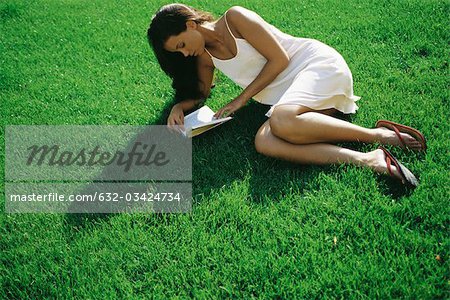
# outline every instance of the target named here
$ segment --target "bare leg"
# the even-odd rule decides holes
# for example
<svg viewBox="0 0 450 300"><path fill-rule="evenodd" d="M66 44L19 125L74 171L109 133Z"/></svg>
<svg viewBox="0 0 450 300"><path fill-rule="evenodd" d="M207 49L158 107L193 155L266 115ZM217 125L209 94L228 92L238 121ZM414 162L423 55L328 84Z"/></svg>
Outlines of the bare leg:
<svg viewBox="0 0 450 300"><path fill-rule="evenodd" d="M281 105L275 108L269 121L273 134L293 144L310 144L326 142L331 143L345 141L366 142L370 143L379 142L383 144L387 144L399 146L401 142L393 131L385 128L375 128L371 129L362 127L324 114L323 111L315 111L305 106L285 104L287 105ZM402 136L410 148L420 148L421 146L419 142L409 135L402 133Z"/></svg>
<svg viewBox="0 0 450 300"><path fill-rule="evenodd" d="M387 173L387 164L386 164L383 151L379 149L371 152L365 153L352 150L325 143L320 143L304 145L299 145L290 143L272 134L269 118L260 128L255 138L255 147L258 152L267 156L302 164L313 164L317 165L338 164L346 163L370 168L376 172L382 174ZM401 178L396 168L392 165L391 169L396 177Z"/></svg>

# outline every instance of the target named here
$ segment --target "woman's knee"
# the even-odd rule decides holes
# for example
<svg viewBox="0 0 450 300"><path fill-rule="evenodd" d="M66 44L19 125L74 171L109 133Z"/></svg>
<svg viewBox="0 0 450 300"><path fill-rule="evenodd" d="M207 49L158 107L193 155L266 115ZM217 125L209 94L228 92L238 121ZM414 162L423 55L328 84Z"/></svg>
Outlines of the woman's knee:
<svg viewBox="0 0 450 300"><path fill-rule="evenodd" d="M273 142L270 130L270 126L268 121L266 121L266 123L262 126L261 126L256 135L254 141L255 148L258 153L266 155L270 155L271 152L273 147Z"/></svg>
<svg viewBox="0 0 450 300"><path fill-rule="evenodd" d="M282 138L288 136L293 130L294 126L298 125L298 120L297 123L295 119L297 114L291 111L277 107L276 107L273 112L269 120L271 130L274 135Z"/></svg>
<svg viewBox="0 0 450 300"><path fill-rule="evenodd" d="M259 153L262 154L266 151L264 137L260 135L256 135L254 141L255 150Z"/></svg>

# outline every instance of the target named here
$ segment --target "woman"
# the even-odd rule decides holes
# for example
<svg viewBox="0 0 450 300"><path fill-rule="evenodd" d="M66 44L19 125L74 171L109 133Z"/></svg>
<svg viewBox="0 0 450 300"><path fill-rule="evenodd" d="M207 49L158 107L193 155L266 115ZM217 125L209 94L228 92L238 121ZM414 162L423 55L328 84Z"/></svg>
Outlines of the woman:
<svg viewBox="0 0 450 300"><path fill-rule="evenodd" d="M255 138L256 151L265 155L304 164L331 164L348 163L368 167L381 174L388 173L411 187L419 183L412 173L400 163L382 146L371 152L363 153L336 146L334 142L353 141L388 144L419 151L426 151L425 137L416 129L384 120L379 121L373 129L363 128L332 116L339 111L343 113L355 113L358 108L355 102L360 98L353 94L352 74L342 56L332 48L314 39L297 38L284 33L266 22L254 12L239 6L232 7L216 21L210 14L182 4L170 4L159 9L152 19L148 33L148 38L162 69L171 77L177 103L173 107L167 121L168 126L183 125L185 112L194 108L208 97L213 79L213 72L216 67L244 89L242 93L216 112L215 117L219 118L232 114L245 105L252 98L261 103L272 106L266 115L269 119L259 128Z"/></svg>

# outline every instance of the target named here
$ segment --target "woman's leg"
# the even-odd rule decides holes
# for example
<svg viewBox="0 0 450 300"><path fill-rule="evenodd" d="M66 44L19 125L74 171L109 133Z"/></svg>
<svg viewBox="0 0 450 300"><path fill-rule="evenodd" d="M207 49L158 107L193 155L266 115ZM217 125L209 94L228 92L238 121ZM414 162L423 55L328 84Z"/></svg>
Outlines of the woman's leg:
<svg viewBox="0 0 450 300"><path fill-rule="evenodd" d="M320 143L304 145L292 144L272 134L270 119L261 126L256 135L255 140L255 145L257 152L267 156L303 164L313 164L317 165L336 164L346 163L361 166L368 167L380 174L387 173L387 166L383 151L379 149L366 153L356 151L325 143ZM396 168L391 166L394 175L400 179L402 179Z"/></svg>
<svg viewBox="0 0 450 300"><path fill-rule="evenodd" d="M284 140L294 144L312 144L325 142L330 143L345 141L366 142L371 143L378 142L391 145L399 146L401 143L394 131L384 128L375 128L371 129L362 127L328 115L319 110L319 111L303 106L295 104L285 104L276 107L273 112L269 120L271 131L274 135ZM417 149L421 148L420 143L408 134L401 133L402 137L408 146L408 147ZM324 110L327 112L331 110Z"/></svg>

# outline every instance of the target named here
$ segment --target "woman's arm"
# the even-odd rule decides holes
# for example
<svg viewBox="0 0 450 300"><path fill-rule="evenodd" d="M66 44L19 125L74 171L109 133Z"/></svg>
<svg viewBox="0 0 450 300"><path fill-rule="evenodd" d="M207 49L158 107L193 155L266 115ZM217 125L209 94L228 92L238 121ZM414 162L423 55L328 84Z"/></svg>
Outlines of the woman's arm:
<svg viewBox="0 0 450 300"><path fill-rule="evenodd" d="M252 11L239 6L233 6L226 13L227 19L241 36L246 40L263 56L267 59L267 62L259 74L243 91L239 97L244 98L246 102L273 81L289 64L289 56L267 27L267 24L259 15Z"/></svg>
<svg viewBox="0 0 450 300"><path fill-rule="evenodd" d="M197 66L199 81L199 87L202 92L203 96L202 100L206 100L209 96L213 80L215 67L214 66L211 58L205 50L202 55L198 56Z"/></svg>
<svg viewBox="0 0 450 300"><path fill-rule="evenodd" d="M199 80L199 88L203 95L202 99L191 99L185 100L177 104L182 108L184 112L189 111L196 107L207 99L210 93L213 79L214 66L210 57L205 51L202 55L198 56L197 65L197 69Z"/></svg>
<svg viewBox="0 0 450 300"><path fill-rule="evenodd" d="M174 105L174 107L177 106L179 106L182 110L184 112L190 111L191 110L197 106L201 101L201 99L186 99Z"/></svg>

